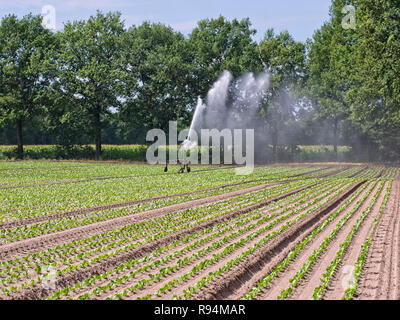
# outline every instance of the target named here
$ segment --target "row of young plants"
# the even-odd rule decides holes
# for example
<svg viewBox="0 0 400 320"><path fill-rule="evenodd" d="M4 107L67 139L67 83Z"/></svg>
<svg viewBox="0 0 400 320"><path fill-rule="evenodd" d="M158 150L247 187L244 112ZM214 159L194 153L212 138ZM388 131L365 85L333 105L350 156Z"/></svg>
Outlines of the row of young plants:
<svg viewBox="0 0 400 320"><path fill-rule="evenodd" d="M163 171L160 166L119 165L113 165L102 163L91 164L77 163L66 163L44 162L39 166L16 168L11 168L0 170L1 180L0 186L16 186L41 183L54 182L67 182L71 180L81 180L104 177L113 177L126 176L145 175L158 174ZM173 170L176 168L170 168Z"/></svg>
<svg viewBox="0 0 400 320"><path fill-rule="evenodd" d="M131 268L132 267L131 262L128 262L128 264ZM282 203L282 205L283 205L283 204Z"/></svg>
<svg viewBox="0 0 400 320"><path fill-rule="evenodd" d="M329 236L326 237L318 248L314 250L308 260L290 281L290 286L286 289L282 290L280 295L278 299L282 300L287 298L293 291L299 283L309 271L313 266L317 260L319 256L325 252L328 245L336 236L345 224L357 211L366 200L369 195L370 195L376 184L375 182L369 189L365 195L355 204L352 210L348 213L340 220L332 231ZM340 211L343 211L355 198L357 196L365 189L366 185L358 192L345 204L341 206ZM329 217L328 220L330 220L336 217L336 213L333 213L334 217Z"/></svg>
<svg viewBox="0 0 400 320"><path fill-rule="evenodd" d="M140 211L157 208L163 206L167 205L201 198L203 197L217 195L222 193L227 192L233 191L258 185L261 183L267 183L270 181L266 180L264 181L256 181L224 188L218 188L214 190L206 190L202 192L194 194L189 194L175 197L167 198L145 202L130 206L124 208L129 210L127 212L133 211L134 208L136 211ZM118 209L114 209L112 210L101 210L87 214L83 214L66 218L66 221L70 221L78 219L82 219L97 214L105 212L114 212ZM42 226L51 223L51 221L46 222L34 224L36 226ZM9 228L12 233L15 230L20 230L27 227L18 227L14 228ZM2 229L1 234L7 233L7 229Z"/></svg>
<svg viewBox="0 0 400 320"><path fill-rule="evenodd" d="M244 184L219 189L219 191L211 190L206 190L206 189L193 184L193 189L199 193L194 194L190 194L178 196L173 196L174 188L168 187L170 192L172 196L171 198L156 200L148 201L141 203L136 206L138 208L145 207L145 209L158 207L159 206L166 205L199 198L204 197L210 195L222 193L249 187L262 183L262 181L251 181L247 182L242 183ZM52 202L47 202L49 203L44 203L33 206L28 205L17 209L9 209L13 212L8 217L4 216L2 222L6 222L18 220L39 216L35 214L32 214L32 210L38 211L42 210L52 210L56 208L59 204ZM74 203L69 203L69 205L64 212L69 212L74 210L79 203L75 201ZM138 197L136 194L131 194L132 198ZM266 179L265 182L271 181ZM130 206L131 208L134 206Z"/></svg>
<svg viewBox="0 0 400 320"><path fill-rule="evenodd" d="M62 248L66 246L69 248L74 247L78 244L85 243L90 243L90 246L92 246L93 240L99 241L102 239L118 238L122 236L127 231L131 232L132 228L137 231L137 230L141 230L145 225L147 229L148 223L154 221L152 220L147 222L145 221L134 225L130 225L107 232L94 235L94 236L77 241L73 241L71 244L56 247L57 250ZM256 201L265 197L269 192L270 194L271 189L266 189L243 195L235 198L238 204L244 201L248 202L253 200ZM213 209L217 210L217 209L221 210L224 208L232 207L230 198L222 201L215 203L203 205L199 210L202 208L208 208L208 211ZM175 214L167 214L164 216L160 217L155 220L162 224L165 219L169 220L178 216ZM181 210L180 214L184 215L189 210ZM53 254L53 249L49 249L49 254ZM35 253L33 256L35 256L39 254Z"/></svg>
<svg viewBox="0 0 400 320"><path fill-rule="evenodd" d="M357 174L357 178L366 179L377 179L383 170L387 171L386 170L386 168L382 166L374 166L372 167L367 167L369 168L358 175Z"/></svg>
<svg viewBox="0 0 400 320"><path fill-rule="evenodd" d="M400 168L396 167L386 167L385 170L384 174L382 176L383 179L391 180L395 180L399 178L400 174Z"/></svg>
<svg viewBox="0 0 400 320"><path fill-rule="evenodd" d="M61 245L57 245L55 248L51 248L44 251L30 254L22 258L26 261L47 258L54 256L63 257L67 257L71 255L86 253L91 249L96 249L99 247L107 246L106 250L117 241L123 240L129 238L131 238L139 232L144 230L147 231L157 228L158 229L159 225L163 225L165 221L170 221L173 219L177 219L178 215L174 214L166 214L166 215L153 220L145 221L135 224L126 226L113 230L96 234L92 236ZM5 265L18 263L22 259L17 259L6 262L0 262L0 265ZM220 210L231 205L226 200L218 203L221 204ZM202 208L211 210L214 204L202 206ZM185 216L186 210L182 210L179 216ZM239 200L238 204L242 202L246 200ZM222 207L223 203L226 207Z"/></svg>
<svg viewBox="0 0 400 320"><path fill-rule="evenodd" d="M364 185L342 205L320 224L306 237L296 245L294 249L276 266L252 288L241 298L244 300L249 300L253 299L265 288L288 266L290 262L294 260L304 247L316 236L331 222L351 204L365 189L367 185ZM313 254L308 261L296 275L293 279L290 280L291 285L288 289L281 291L281 298L286 297L291 293L293 289L306 273L318 257L318 254ZM325 238L323 243L327 244L333 236L332 233L329 237ZM314 252L321 252L325 246L322 247ZM362 203L364 199L362 199L358 202ZM352 212L356 212L354 208Z"/></svg>
<svg viewBox="0 0 400 320"><path fill-rule="evenodd" d="M384 184L382 182L379 187L368 206L362 213L353 226L353 227L347 236L344 242L340 244L340 248L337 252L335 257L327 268L321 279L321 284L317 287L314 290L312 298L314 300L320 300L322 297L334 274L344 255L352 241L354 236L358 230L361 224L369 214L372 208L376 202L383 188Z"/></svg>
<svg viewBox="0 0 400 320"><path fill-rule="evenodd" d="M79 254L75 249L79 241L73 241L73 247L67 246L67 254L72 251L75 254L74 259L65 257L61 260L61 264L65 263L66 258L68 263L82 262L67 267L56 272L62 274L101 260L130 249L161 238L166 235L185 229L208 220L214 219L225 214L261 200L267 197L273 197L277 195L282 194L298 186L300 182L296 182L282 188L275 187L270 189L262 190L255 195L249 194L239 197L236 206L231 205L228 199L218 203L191 209L181 211L180 214L171 214L147 221L142 222L128 227L124 227L123 232L114 231L111 233L123 235L123 239L118 239L111 247L109 243L107 246L95 249L101 241L98 238L88 243L82 248ZM40 264L49 265L56 267L55 256L65 256L65 253L59 251L63 248L58 245L55 250L47 251L41 254L35 253L22 259L17 259L7 262L13 265L21 261L28 263L29 258L34 259L37 273L41 272ZM93 249L92 254L98 254L88 262L88 246ZM136 240L134 234L140 229L144 230ZM2 268L6 272L10 269L3 261ZM102 238L107 238L108 233L104 233ZM151 233L145 232L151 228ZM127 244L124 239L128 239ZM13 279L13 274L10 279ZM104 249L103 253L100 252Z"/></svg>
<svg viewBox="0 0 400 320"><path fill-rule="evenodd" d="M314 196L308 203L293 210L289 214L279 217L271 223L258 229L236 242L229 245L218 253L194 266L189 272L182 275L174 281L170 283L168 288L164 288L164 293L179 283L183 282L206 268L222 259L224 257L234 252L238 248L247 244L252 241L256 241L257 238L277 225L292 217L298 215L295 219L290 221L285 224L277 231L269 233L266 237L259 241L248 249L245 253L240 255L228 263L218 271L213 273L211 272L208 277L205 277L193 286L183 292L186 298L190 296L192 291L196 287L199 289L219 275L223 272L228 270L233 266L266 243L268 241L301 219L329 201L325 195L321 196L322 197ZM264 217L257 222L256 227L265 222L268 221L268 217ZM328 198L329 200L344 190L340 188L335 193ZM312 207L302 214L300 213L310 206ZM324 200L320 202L323 198Z"/></svg>
<svg viewBox="0 0 400 320"><path fill-rule="evenodd" d="M308 176L301 176L301 178L307 177L310 178L317 178L322 175L331 173L343 168L340 166L336 167L326 167L324 170L315 172L307 175ZM315 169L317 169L316 167Z"/></svg>
<svg viewBox="0 0 400 320"><path fill-rule="evenodd" d="M344 295L343 300L351 300L354 296L357 290L358 283L368 254L369 249L373 240L373 237L378 224L383 213L386 207L390 194L392 186L393 181L390 181L387 187L385 195L378 215L375 219L369 235L362 245L360 254L355 264L355 267L353 275L353 281L352 285L347 288L345 292L345 297Z"/></svg>
<svg viewBox="0 0 400 320"><path fill-rule="evenodd" d="M73 210L99 206L105 204L123 202L173 194L183 192L198 190L209 187L214 187L221 184L221 174L214 173L215 176L219 176L219 181L208 173L205 173L203 179L199 179L199 175L194 175L192 179L193 185L189 185L189 181L180 177L176 179L178 183L174 184L170 176L163 176L151 179L138 177L129 179L97 181L75 184L54 185L17 189L7 189L2 191L1 198L1 203L2 222L32 217ZM54 203L54 206L39 206L48 203Z"/></svg>
<svg viewBox="0 0 400 320"><path fill-rule="evenodd" d="M333 177L338 179L347 178L355 174L360 171L361 168L362 170L362 167L354 167L350 168L346 169L348 170L344 170L344 171L334 175Z"/></svg>
<svg viewBox="0 0 400 320"><path fill-rule="evenodd" d="M77 247L77 242L74 242L74 246L65 248L61 251L58 245L55 250L51 250L51 253L35 253L27 257L24 257L24 261L29 270L35 266L37 273L41 274L41 265L45 264L54 267L57 265L56 259L60 265L70 264L74 262L84 261L94 254L99 254L104 251L106 252L130 243L139 244L138 239L148 237L160 231L161 224L164 230L170 227L178 225L173 220L169 221L170 216L161 218L156 221L147 221L141 224L131 226L130 230L125 229L118 233L114 232L113 237L115 240L111 242L110 233L104 235L103 239L98 239ZM9 274L11 269L9 266L21 261L21 259L15 259L2 264L1 274ZM13 273L7 278L2 280L3 283L12 282L13 279L20 279L21 273L17 274ZM24 271L24 275L28 276L24 266L19 265L11 270ZM186 222L198 219L198 215L188 215L189 219L186 219ZM33 259L35 261L29 261L29 257ZM68 256L72 253L73 257ZM185 216L184 212L181 216ZM137 233L141 230L145 231ZM227 213L229 210L225 210Z"/></svg>

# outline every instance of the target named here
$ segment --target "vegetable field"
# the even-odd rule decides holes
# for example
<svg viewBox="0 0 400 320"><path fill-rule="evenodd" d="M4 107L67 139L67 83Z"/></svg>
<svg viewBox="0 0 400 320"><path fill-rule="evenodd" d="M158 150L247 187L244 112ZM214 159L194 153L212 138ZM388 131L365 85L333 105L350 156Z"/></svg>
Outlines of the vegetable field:
<svg viewBox="0 0 400 320"><path fill-rule="evenodd" d="M169 166L169 173L163 173L163 167L124 163L35 161L0 162L0 299L40 299L51 300L124 299L235 299L400 299L400 168L376 165L326 164L280 165L256 167L253 173L246 176L236 175L234 168L227 166L195 166L191 173L177 174L178 167Z"/></svg>

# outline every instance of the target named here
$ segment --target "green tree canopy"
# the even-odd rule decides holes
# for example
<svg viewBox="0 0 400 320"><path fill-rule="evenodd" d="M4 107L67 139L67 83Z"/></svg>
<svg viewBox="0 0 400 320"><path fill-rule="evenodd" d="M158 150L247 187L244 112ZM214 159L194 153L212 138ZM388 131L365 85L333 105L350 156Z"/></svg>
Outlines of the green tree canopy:
<svg viewBox="0 0 400 320"><path fill-rule="evenodd" d="M347 93L346 97L352 105L352 120L360 126L364 131L369 133L375 141L393 152L397 150L397 157L400 153L400 49L400 8L397 0L358 0L353 2L356 7L356 40L352 52L353 60L349 68L349 72L353 85Z"/></svg>
<svg viewBox="0 0 400 320"><path fill-rule="evenodd" d="M249 19L244 19L240 21L236 19L229 21L221 16L216 19L207 19L199 21L197 26L190 35L190 43L195 60L195 68L198 91L198 95L205 96L208 91L219 76L225 70L230 71L235 78L246 72L259 72L263 69L258 56L257 43L252 39L257 31L251 28L251 24Z"/></svg>
<svg viewBox="0 0 400 320"><path fill-rule="evenodd" d="M54 43L53 34L42 26L42 17L29 14L20 19L15 15L9 15L2 19L0 27L0 123L7 120L15 124L17 133L18 157L23 158L23 127L25 122L30 120L41 112L42 106L42 101L41 97L49 83L47 75L47 62L50 58L48 55Z"/></svg>
<svg viewBox="0 0 400 320"><path fill-rule="evenodd" d="M126 99L121 110L122 118L132 125L132 130L142 127L146 129L157 128L168 129L168 121L181 120L187 124L190 120L190 109L195 102L196 95L193 90L193 58L186 40L182 34L162 24L151 24L146 22L138 27L131 27L124 36L124 62L128 71L130 84L126 91Z"/></svg>
<svg viewBox="0 0 400 320"><path fill-rule="evenodd" d="M58 34L60 48L57 63L58 72L53 86L61 96L58 100L69 105L68 113L64 117L67 122L69 116L73 120L82 119L85 126L82 129L83 133L87 133L94 139L96 146L96 159L101 158L102 131L107 114L118 109L121 102L120 97L123 95L126 81L126 71L122 62L122 36L124 32L124 25L120 18L120 13L111 13L103 14L98 11L96 15L91 17L86 21L69 22L64 26L64 30Z"/></svg>

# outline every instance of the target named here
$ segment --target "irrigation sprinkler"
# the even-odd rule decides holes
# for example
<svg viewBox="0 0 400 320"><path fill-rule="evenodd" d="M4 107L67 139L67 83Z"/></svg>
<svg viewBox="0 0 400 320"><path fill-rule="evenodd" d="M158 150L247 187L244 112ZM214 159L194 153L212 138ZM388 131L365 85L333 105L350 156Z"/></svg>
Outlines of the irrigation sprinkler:
<svg viewBox="0 0 400 320"><path fill-rule="evenodd" d="M186 170L189 174L191 170L189 164L191 163L186 161L186 153L187 149L185 147L184 157L183 155L183 159L182 163L178 158L178 164L181 164L181 168L179 169L178 173L184 173L186 168Z"/></svg>
<svg viewBox="0 0 400 320"><path fill-rule="evenodd" d="M187 151L195 145L193 142L190 142L190 139L188 135L181 145L181 148L184 148L183 159L177 159L177 163L181 165L181 166L177 173L179 174L185 172L190 173L191 171L190 165L190 161L187 161ZM168 163L166 163L164 169L164 173L168 172Z"/></svg>

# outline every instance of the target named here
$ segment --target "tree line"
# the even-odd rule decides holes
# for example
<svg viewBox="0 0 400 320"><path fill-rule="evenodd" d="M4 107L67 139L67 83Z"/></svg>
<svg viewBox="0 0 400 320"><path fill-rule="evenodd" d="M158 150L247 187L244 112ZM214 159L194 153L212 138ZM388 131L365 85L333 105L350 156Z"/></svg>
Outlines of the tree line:
<svg viewBox="0 0 400 320"><path fill-rule="evenodd" d="M11 14L2 18L0 26L0 144L17 144L16 155L23 159L24 142L35 144L55 144L67 147L92 143L96 145L96 160L101 158L103 143L144 143L146 132L153 128L168 129L168 121L176 120L181 128L189 126L198 95L204 97L223 70L229 70L236 78L247 72L269 72L270 84L264 95L258 116L262 120L274 160L279 161L279 148L306 144L333 144L336 155L338 143L349 145L366 160L396 160L400 153L400 9L396 0L350 0L356 9L355 29L343 27L343 8L350 1L332 0L329 18L306 43L297 41L287 32L276 33L270 28L259 42L254 40L256 34L249 19L229 20L223 17L201 20L189 35L185 36L165 24L145 22L138 26L126 27L119 12L99 13L88 19L66 23L62 31L52 32L42 26L42 17L30 14L20 18Z"/></svg>

